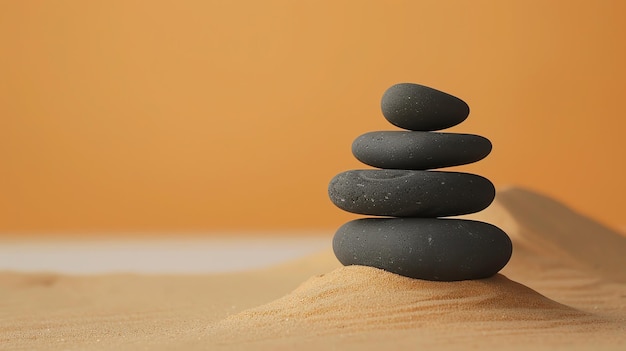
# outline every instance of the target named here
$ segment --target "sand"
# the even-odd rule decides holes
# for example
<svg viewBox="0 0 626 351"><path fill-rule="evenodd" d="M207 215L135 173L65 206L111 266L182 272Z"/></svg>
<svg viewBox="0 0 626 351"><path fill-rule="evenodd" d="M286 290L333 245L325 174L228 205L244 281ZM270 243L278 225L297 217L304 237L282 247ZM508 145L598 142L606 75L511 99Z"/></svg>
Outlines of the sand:
<svg viewBox="0 0 626 351"><path fill-rule="evenodd" d="M315 350L320 349L365 350L396 349L408 350L507 349L626 350L626 238L549 198L518 188L500 189L496 201L487 210L467 217L490 222L507 231L515 244L512 261L496 276L484 280L456 282L432 282L410 279L369 267L341 267L329 250L316 255L263 270L242 273L213 275L120 275L69 276L46 274L0 273L0 350L98 350L175 349L198 350Z"/></svg>

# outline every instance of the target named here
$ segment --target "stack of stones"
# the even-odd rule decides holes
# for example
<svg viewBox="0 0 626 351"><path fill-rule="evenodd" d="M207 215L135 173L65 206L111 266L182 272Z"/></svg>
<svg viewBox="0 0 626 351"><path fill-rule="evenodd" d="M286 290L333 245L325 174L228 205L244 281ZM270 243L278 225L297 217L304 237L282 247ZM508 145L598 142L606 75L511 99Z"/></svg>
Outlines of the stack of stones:
<svg viewBox="0 0 626 351"><path fill-rule="evenodd" d="M358 219L347 223L339 228L333 240L333 248L336 256L342 264L371 266L412 278L441 281L451 281L486 278L495 274L506 265L512 255L512 243L506 233L491 224L465 219L439 218L478 212L489 206L495 196L495 188L488 179L469 173L430 170L476 162L489 154L492 146L489 140L479 135L435 132L462 123L469 114L469 107L465 102L451 95L422 85L403 83L392 86L384 94L381 105L384 117L392 124L408 131L375 131L359 136L352 145L353 155L361 162L380 169L352 170L341 173L334 177L329 184L329 197L335 205L348 212L383 217Z"/></svg>

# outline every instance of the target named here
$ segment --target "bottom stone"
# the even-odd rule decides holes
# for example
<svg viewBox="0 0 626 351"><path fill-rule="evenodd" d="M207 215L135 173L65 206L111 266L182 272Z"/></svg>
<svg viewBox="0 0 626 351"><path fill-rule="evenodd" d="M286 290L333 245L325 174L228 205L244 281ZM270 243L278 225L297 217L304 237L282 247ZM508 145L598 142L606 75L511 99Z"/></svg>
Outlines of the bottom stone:
<svg viewBox="0 0 626 351"><path fill-rule="evenodd" d="M478 221L454 219L418 218L365 218L348 222L339 228L333 239L333 248L336 256L343 265L358 265L371 266L408 277L436 281L452 281L487 278L495 274L506 265L512 255L512 244L508 235L496 226Z"/></svg>

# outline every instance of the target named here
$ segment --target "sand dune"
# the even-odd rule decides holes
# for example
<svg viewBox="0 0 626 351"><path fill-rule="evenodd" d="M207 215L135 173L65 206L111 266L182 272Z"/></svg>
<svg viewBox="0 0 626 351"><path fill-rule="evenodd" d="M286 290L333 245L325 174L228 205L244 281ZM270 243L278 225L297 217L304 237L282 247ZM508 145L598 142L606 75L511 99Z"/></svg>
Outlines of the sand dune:
<svg viewBox="0 0 626 351"><path fill-rule="evenodd" d="M626 248L626 237L584 216L577 213L554 200L530 191L517 188L511 188L499 192L496 206L502 206L513 218L519 229L511 231L510 235L516 244L516 250L520 251L519 258L528 253L560 260L562 264L585 271L605 280L626 283L626 272L624 268Z"/></svg>
<svg viewBox="0 0 626 351"><path fill-rule="evenodd" d="M508 232L514 243L513 258L500 274L488 279L459 282L432 282L410 279L369 267L341 267L329 250L313 256L260 271L212 276L150 276L119 275L84 277L70 277L54 275L0 274L0 349L149 349L228 350L334 349L349 350L409 349L526 349L625 350L626 344L626 238L548 198L523 189L511 188L499 192L495 202L485 211L468 217L493 223Z"/></svg>

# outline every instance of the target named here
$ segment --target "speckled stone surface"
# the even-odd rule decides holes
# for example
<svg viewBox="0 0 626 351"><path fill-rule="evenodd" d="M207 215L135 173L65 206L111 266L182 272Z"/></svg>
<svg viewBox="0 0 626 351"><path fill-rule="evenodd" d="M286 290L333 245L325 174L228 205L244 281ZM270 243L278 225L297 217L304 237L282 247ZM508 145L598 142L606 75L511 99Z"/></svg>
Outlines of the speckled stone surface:
<svg viewBox="0 0 626 351"><path fill-rule="evenodd" d="M464 101L456 97L441 91L422 85L411 83L400 83L389 88L384 94L382 98L381 105L382 113L387 120L394 125L404 129L419 131L430 131L439 130L451 127L460 123L466 119L470 112L469 107Z"/></svg>
<svg viewBox="0 0 626 351"><path fill-rule="evenodd" d="M364 134L356 138L352 145L352 153L360 161L368 165L379 168L394 169L423 170L441 168L472 163L481 160L491 152L492 146L489 140L481 136L469 134L405 131L377 131Z"/></svg>
<svg viewBox="0 0 626 351"><path fill-rule="evenodd" d="M440 281L451 281L486 278L495 274L506 265L512 255L512 243L506 233L491 224L475 221L455 219L415 218L366 218L348 222L339 228L333 240L333 249L338 260L345 265L364 265L378 268L412 278Z"/></svg>
<svg viewBox="0 0 626 351"><path fill-rule="evenodd" d="M336 175L330 182L328 191L331 201L340 208L349 212L370 215L402 217L435 217L459 215L477 212L487 207L493 200L495 196L495 189L492 183L484 177L467 173L453 172L398 170L351 170Z"/></svg>

